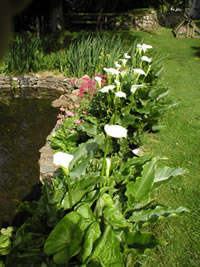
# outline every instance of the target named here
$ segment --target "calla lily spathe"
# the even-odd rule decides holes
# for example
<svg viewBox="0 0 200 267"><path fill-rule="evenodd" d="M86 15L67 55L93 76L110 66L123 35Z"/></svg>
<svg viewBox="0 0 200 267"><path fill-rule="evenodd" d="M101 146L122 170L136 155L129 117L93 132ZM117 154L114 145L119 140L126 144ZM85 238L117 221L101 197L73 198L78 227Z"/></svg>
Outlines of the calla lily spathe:
<svg viewBox="0 0 200 267"><path fill-rule="evenodd" d="M95 77L95 81L100 82L101 82L102 78L97 76Z"/></svg>
<svg viewBox="0 0 200 267"><path fill-rule="evenodd" d="M121 68L121 65L117 62L115 62L115 66L118 68Z"/></svg>
<svg viewBox="0 0 200 267"><path fill-rule="evenodd" d="M126 53L125 52L124 56L126 59L130 59L132 57L130 56Z"/></svg>
<svg viewBox="0 0 200 267"><path fill-rule="evenodd" d="M115 93L116 96L120 98L126 98L126 94L124 93L125 92L119 91Z"/></svg>
<svg viewBox="0 0 200 267"><path fill-rule="evenodd" d="M56 152L53 156L53 163L57 166L63 167L67 169L68 169L69 163L73 160L74 156L70 154L62 152Z"/></svg>
<svg viewBox="0 0 200 267"><path fill-rule="evenodd" d="M135 92L137 89L138 88L145 86L143 85L145 84L142 84L138 85L132 85L131 89L129 90L133 93L135 93Z"/></svg>
<svg viewBox="0 0 200 267"><path fill-rule="evenodd" d="M146 56L142 56L141 59L141 60L145 61L149 63L153 60L152 59Z"/></svg>
<svg viewBox="0 0 200 267"><path fill-rule="evenodd" d="M99 91L103 93L108 93L110 89L111 91L113 89L117 86L113 85L107 85L109 86L105 86L101 89Z"/></svg>
<svg viewBox="0 0 200 267"><path fill-rule="evenodd" d="M146 73L141 69L134 69L134 73L140 74L141 75L145 75Z"/></svg>
<svg viewBox="0 0 200 267"><path fill-rule="evenodd" d="M125 67L126 63L127 63L127 59L119 59L119 61L121 61L123 66Z"/></svg>
<svg viewBox="0 0 200 267"><path fill-rule="evenodd" d="M127 129L124 128L124 127L117 125L108 125L108 124L104 126L104 129L107 135L112 137L115 138L121 138L125 137L126 139L127 135Z"/></svg>
<svg viewBox="0 0 200 267"><path fill-rule="evenodd" d="M146 49L150 49L153 47L150 45L144 44L140 45L142 44L137 44L137 49L138 47L140 52L143 51L144 53L148 50Z"/></svg>
<svg viewBox="0 0 200 267"><path fill-rule="evenodd" d="M113 68L104 68L104 72L105 70L106 72L111 74L112 75L119 75L120 72L118 72L120 71Z"/></svg>

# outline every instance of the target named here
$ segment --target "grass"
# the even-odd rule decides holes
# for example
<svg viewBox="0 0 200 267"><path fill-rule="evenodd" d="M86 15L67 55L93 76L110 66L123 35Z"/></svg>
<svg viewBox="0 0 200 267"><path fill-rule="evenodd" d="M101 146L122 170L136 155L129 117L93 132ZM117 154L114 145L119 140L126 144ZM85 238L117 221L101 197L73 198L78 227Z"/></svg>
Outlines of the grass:
<svg viewBox="0 0 200 267"><path fill-rule="evenodd" d="M144 38L144 42L152 45L157 52L163 55L168 55L167 59L165 60L163 78L166 83L171 89L171 97L176 100L179 104L176 108L166 114L163 120L165 127L159 133L146 135L144 145L145 151L151 152L155 155L166 156L169 160L171 166L179 166L188 170L187 174L183 177L172 181L161 189L155 197L162 203L173 207L184 206L190 209L191 212L180 218L172 218L167 221L160 222L158 226L153 229L156 234L166 240L168 244L155 250L150 256L141 260L141 266L200 266L200 244L199 240L200 232L200 173L199 169L200 157L200 140L199 136L200 130L200 77L199 73L200 65L200 48L199 39L175 39L169 29L161 29L159 33L155 34L133 32L129 34L129 39L137 37Z"/></svg>

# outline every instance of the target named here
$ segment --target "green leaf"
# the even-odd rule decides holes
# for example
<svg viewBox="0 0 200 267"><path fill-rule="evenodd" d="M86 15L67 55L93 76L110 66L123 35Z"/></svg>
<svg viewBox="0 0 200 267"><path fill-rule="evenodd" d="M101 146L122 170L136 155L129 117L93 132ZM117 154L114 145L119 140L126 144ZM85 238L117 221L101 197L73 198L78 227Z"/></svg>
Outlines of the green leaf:
<svg viewBox="0 0 200 267"><path fill-rule="evenodd" d="M93 157L93 153L88 153L90 154L86 157L82 157L75 167L70 171L70 177L73 181L76 177L80 177L83 173L84 175L86 171L86 169L90 161Z"/></svg>
<svg viewBox="0 0 200 267"><path fill-rule="evenodd" d="M119 267L123 266L122 254L121 254L119 241L116 237L111 227L110 226L106 226L106 227L103 234L99 240L98 240L93 252L88 262L88 266L96 266L111 267L109 266L115 267ZM91 264L94 263L92 262L102 264L100 265Z"/></svg>
<svg viewBox="0 0 200 267"><path fill-rule="evenodd" d="M184 212L188 212L188 209L184 208L185 207L180 207L176 209L169 208L169 207L158 206L154 209L150 209L138 211L134 211L132 215L128 220L129 222L133 222L138 223L142 222L143 224L150 223L154 224L155 223L159 220L163 219L164 218L174 216L183 214Z"/></svg>
<svg viewBox="0 0 200 267"><path fill-rule="evenodd" d="M93 157L96 152L103 143L105 138L103 133L101 134L100 134L93 139L91 139L85 143L83 143L75 150L74 154L74 158L71 163L70 166L70 178L73 179L80 176L80 175L85 173L87 167L90 161Z"/></svg>
<svg viewBox="0 0 200 267"><path fill-rule="evenodd" d="M154 190L158 188L159 187L161 183L165 182L170 179L176 176L178 176L182 175L186 173L186 170L179 168L171 168L167 166L156 166L155 171L154 187L153 188Z"/></svg>
<svg viewBox="0 0 200 267"><path fill-rule="evenodd" d="M157 246L158 245L165 245L166 243L162 240L155 237L152 233L148 232L142 232L138 231L132 232L128 231L130 232L124 232L122 236L122 237L124 240L124 241L128 246L128 248L132 248L136 249L139 254L143 254L144 253L146 249L151 249Z"/></svg>
<svg viewBox="0 0 200 267"><path fill-rule="evenodd" d="M116 229L128 227L129 225L129 224L124 217L120 211L120 210L113 206L114 207L105 207L103 211L103 215L106 222L112 226L112 227Z"/></svg>
<svg viewBox="0 0 200 267"><path fill-rule="evenodd" d="M90 225L85 234L84 240L81 252L81 258L83 263L85 263L87 259L91 254L93 249L94 242L100 237L101 233L100 226L98 222L96 221Z"/></svg>
<svg viewBox="0 0 200 267"><path fill-rule="evenodd" d="M67 214L56 226L50 234L47 239L44 246L44 250L45 254L50 255L56 254L55 255L55 263L64 264L68 262L70 258L78 254L81 248L81 243L83 239L85 229L88 227L88 223L84 221L79 213L75 212L70 212L72 213Z"/></svg>
<svg viewBox="0 0 200 267"><path fill-rule="evenodd" d="M148 202L150 197L150 193L154 182L155 169L155 165L156 159L153 159L153 160L147 163L143 166L143 170L141 174L141 177L136 178L136 182L129 182L126 187L127 189L126 194L128 197L131 196L130 199L133 198L135 202Z"/></svg>
<svg viewBox="0 0 200 267"><path fill-rule="evenodd" d="M81 177L81 179L77 181L73 184L71 189L72 195L72 206L73 206L79 202L89 191L93 190L94 186L98 184L99 183L104 181L104 177L102 177L96 174L97 173L92 173ZM64 209L69 209L70 207L68 191L67 193L63 199L62 204L62 205Z"/></svg>
<svg viewBox="0 0 200 267"><path fill-rule="evenodd" d="M88 136L96 136L97 134L97 126L93 124L89 123L83 123L85 124L80 124L79 127L82 131L87 133Z"/></svg>

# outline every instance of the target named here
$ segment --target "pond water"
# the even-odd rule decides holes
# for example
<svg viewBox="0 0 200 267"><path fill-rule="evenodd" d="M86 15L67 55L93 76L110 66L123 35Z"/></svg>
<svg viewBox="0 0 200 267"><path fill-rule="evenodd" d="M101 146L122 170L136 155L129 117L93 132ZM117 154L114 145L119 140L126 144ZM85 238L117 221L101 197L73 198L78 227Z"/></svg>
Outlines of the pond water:
<svg viewBox="0 0 200 267"><path fill-rule="evenodd" d="M0 227L2 222L11 222L14 215L16 204L26 196L31 190L33 186L39 183L39 167L38 163L39 157L39 149L45 144L46 138L56 123L56 118L57 110L51 107L51 99L28 99L16 98L18 99L13 99L7 104L0 103Z"/></svg>

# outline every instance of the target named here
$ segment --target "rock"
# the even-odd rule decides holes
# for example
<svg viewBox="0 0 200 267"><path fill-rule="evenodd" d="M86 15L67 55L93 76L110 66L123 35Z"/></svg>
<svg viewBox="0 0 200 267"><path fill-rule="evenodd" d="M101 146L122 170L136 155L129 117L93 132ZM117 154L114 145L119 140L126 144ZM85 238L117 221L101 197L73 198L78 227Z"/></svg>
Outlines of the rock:
<svg viewBox="0 0 200 267"><path fill-rule="evenodd" d="M40 179L42 182L42 178L48 178L50 176L56 176L56 171L57 167L53 164L53 152L50 145L47 140L45 145L38 151L41 153L40 156L39 163L38 161L40 168Z"/></svg>
<svg viewBox="0 0 200 267"><path fill-rule="evenodd" d="M62 106L66 107L68 103L67 100L63 99L57 99L55 100L51 103L52 107L60 107Z"/></svg>

